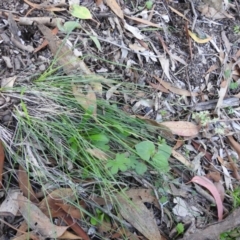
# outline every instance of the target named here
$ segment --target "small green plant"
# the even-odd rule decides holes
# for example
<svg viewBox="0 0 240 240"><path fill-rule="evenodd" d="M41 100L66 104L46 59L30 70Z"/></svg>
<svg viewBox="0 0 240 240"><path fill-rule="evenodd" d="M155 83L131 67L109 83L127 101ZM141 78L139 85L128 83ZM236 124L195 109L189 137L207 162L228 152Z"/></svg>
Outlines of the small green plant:
<svg viewBox="0 0 240 240"><path fill-rule="evenodd" d="M207 111L202 111L198 113L194 113L192 117L194 118L192 119L194 119L201 123L202 126L206 126L211 120L210 115L209 117L209 112Z"/></svg>
<svg viewBox="0 0 240 240"><path fill-rule="evenodd" d="M92 217L91 217L90 221L92 225L96 226L97 225L102 224L103 221L110 222L110 218L107 216L109 215L107 215L100 210L98 209L96 209L96 216Z"/></svg>
<svg viewBox="0 0 240 240"><path fill-rule="evenodd" d="M240 188L239 187L235 189L233 190L235 191L231 192L231 193L233 200L233 207L236 208L240 206Z"/></svg>
<svg viewBox="0 0 240 240"><path fill-rule="evenodd" d="M148 10L152 9L153 5L153 1L150 0L146 2L145 5Z"/></svg>
<svg viewBox="0 0 240 240"><path fill-rule="evenodd" d="M232 90L236 90L237 89L239 85L238 82L234 82L232 81L229 86L230 89Z"/></svg>
<svg viewBox="0 0 240 240"><path fill-rule="evenodd" d="M127 153L116 154L115 160L109 160L106 165L106 168L109 169L112 174L116 174L120 171L134 170L137 174L142 175L147 171L147 167L143 160L154 166L155 168L159 169L159 172L166 173L169 171L168 159L171 153L171 148L166 143L164 139L161 139L161 144L159 144L157 150L154 144L150 141L143 141L135 145L136 153L129 156L127 156Z"/></svg>
<svg viewBox="0 0 240 240"><path fill-rule="evenodd" d="M178 233L177 235L179 235L183 233L184 233L184 225L182 223L178 223L176 227L176 229Z"/></svg>
<svg viewBox="0 0 240 240"><path fill-rule="evenodd" d="M235 25L233 30L235 34L239 34L240 32L240 26L236 25Z"/></svg>

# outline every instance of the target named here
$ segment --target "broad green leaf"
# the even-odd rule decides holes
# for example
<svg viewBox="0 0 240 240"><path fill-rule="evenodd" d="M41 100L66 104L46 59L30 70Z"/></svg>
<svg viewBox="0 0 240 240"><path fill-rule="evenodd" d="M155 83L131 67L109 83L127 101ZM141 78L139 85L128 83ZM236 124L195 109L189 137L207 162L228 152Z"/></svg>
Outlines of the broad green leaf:
<svg viewBox="0 0 240 240"><path fill-rule="evenodd" d="M171 147L165 144L160 144L162 145L159 145L157 153L154 155L152 159L154 164L160 170L158 171L164 172L168 172L170 168L169 167L168 159L169 159L171 152Z"/></svg>
<svg viewBox="0 0 240 240"><path fill-rule="evenodd" d="M136 145L135 146L137 153L141 158L142 159L148 161L152 155L153 155L155 151L155 147L153 143L149 141L145 141L141 142Z"/></svg>
<svg viewBox="0 0 240 240"><path fill-rule="evenodd" d="M92 225L96 226L97 225L99 221L94 217L91 217L90 221Z"/></svg>
<svg viewBox="0 0 240 240"><path fill-rule="evenodd" d="M85 7L81 6L77 4L73 4L72 6L71 4L70 11L71 15L78 18L83 19L92 19L92 16L89 10Z"/></svg>
<svg viewBox="0 0 240 240"><path fill-rule="evenodd" d="M115 160L111 160L107 162L106 167L107 168L111 170L109 171L113 174L114 174L118 173L119 169L121 171L125 171L129 169L130 162L129 158L126 157L125 154L117 154Z"/></svg>
<svg viewBox="0 0 240 240"><path fill-rule="evenodd" d="M150 0L146 2L145 5L148 10L152 9L153 3L154 2Z"/></svg>
<svg viewBox="0 0 240 240"><path fill-rule="evenodd" d="M178 234L182 234L184 231L184 225L182 223L178 223L176 227Z"/></svg>
<svg viewBox="0 0 240 240"><path fill-rule="evenodd" d="M78 28L82 26L78 23L74 21L68 21L63 24L65 25L62 25L58 20L57 25L58 29L63 32L69 33L71 32L76 28Z"/></svg>
<svg viewBox="0 0 240 240"><path fill-rule="evenodd" d="M165 157L167 156L163 156L165 155L161 153L163 152L158 152L153 156L152 161L153 159L153 163L158 169L158 170L164 173L167 173L169 170L168 158Z"/></svg>
<svg viewBox="0 0 240 240"><path fill-rule="evenodd" d="M65 32L69 33L72 32L75 28L79 28L82 26L80 24L74 21L68 21L66 22L65 22L63 26L64 26L64 28Z"/></svg>
<svg viewBox="0 0 240 240"><path fill-rule="evenodd" d="M140 162L135 166L135 169L136 173L140 175L144 174L147 170L147 167L144 163Z"/></svg>

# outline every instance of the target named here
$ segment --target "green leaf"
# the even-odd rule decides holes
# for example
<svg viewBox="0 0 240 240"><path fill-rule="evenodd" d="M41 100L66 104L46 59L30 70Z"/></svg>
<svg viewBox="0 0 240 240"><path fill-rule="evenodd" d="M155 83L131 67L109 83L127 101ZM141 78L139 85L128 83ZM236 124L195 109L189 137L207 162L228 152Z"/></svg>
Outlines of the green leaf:
<svg viewBox="0 0 240 240"><path fill-rule="evenodd" d="M145 5L148 10L152 9L153 3L154 2L150 0L146 2Z"/></svg>
<svg viewBox="0 0 240 240"><path fill-rule="evenodd" d="M140 162L136 165L135 169L136 173L140 175L144 174L147 170L147 168L146 164L145 164L141 162Z"/></svg>
<svg viewBox="0 0 240 240"><path fill-rule="evenodd" d="M142 159L148 161L152 155L153 155L155 151L155 147L153 143L149 141L144 141L142 142L141 142L136 145L135 146L136 150L138 154L141 158Z"/></svg>
<svg viewBox="0 0 240 240"><path fill-rule="evenodd" d="M109 171L113 174L114 174L118 173L119 169L121 171L125 171L129 169L130 163L130 159L126 157L124 153L122 154L117 154L115 160L111 160L107 162L106 167L107 168L111 170Z"/></svg>
<svg viewBox="0 0 240 240"><path fill-rule="evenodd" d="M96 142L100 142L106 144L111 140L107 137L108 136L102 133L98 133L100 134L96 134L89 136L89 138L90 140Z"/></svg>
<svg viewBox="0 0 240 240"><path fill-rule="evenodd" d="M92 225L96 226L98 223L99 222L98 219L94 218L96 217L91 217L90 221Z"/></svg>
<svg viewBox="0 0 240 240"><path fill-rule="evenodd" d="M79 28L82 26L80 24L74 21L69 21L65 22L63 26L65 31L65 32L69 33L72 32L75 28Z"/></svg>
<svg viewBox="0 0 240 240"><path fill-rule="evenodd" d="M182 234L184 231L184 225L182 223L178 223L176 227L178 234Z"/></svg>
<svg viewBox="0 0 240 240"><path fill-rule="evenodd" d="M165 144L161 144L163 145L159 145L157 153L154 155L152 159L155 166L162 172L168 173L167 172L170 170L168 160L170 156L171 152L171 147Z"/></svg>
<svg viewBox="0 0 240 240"><path fill-rule="evenodd" d="M86 7L80 6L77 4L73 4L72 6L71 4L70 11L71 15L78 18L83 19L92 19L92 16L90 12Z"/></svg>
<svg viewBox="0 0 240 240"><path fill-rule="evenodd" d="M102 52L101 45L97 37L95 36L90 36L90 37L95 44L98 49L98 50Z"/></svg>

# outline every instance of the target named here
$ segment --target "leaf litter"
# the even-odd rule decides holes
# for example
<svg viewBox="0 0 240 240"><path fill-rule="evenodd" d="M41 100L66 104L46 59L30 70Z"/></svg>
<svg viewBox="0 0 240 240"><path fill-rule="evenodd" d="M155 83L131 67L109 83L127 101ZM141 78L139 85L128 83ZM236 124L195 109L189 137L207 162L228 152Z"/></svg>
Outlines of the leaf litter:
<svg viewBox="0 0 240 240"><path fill-rule="evenodd" d="M200 239L198 228L204 226L202 236L208 235L210 229L219 234L237 226L230 217L234 219L237 212L232 206L236 198L232 193L239 186L239 103L233 104L233 96L239 96L239 24L234 7L239 8L237 1L222 7L222 1L205 1L200 7L195 4L155 3L154 4L137 1L132 5L118 1L83 1L80 6L75 2L65 1L51 3L45 2L38 4L25 0L25 4L17 3L20 14L16 13L7 2L4 6L11 14L1 10L0 14L2 23L9 23L9 28L4 27L0 34L1 66L1 85L3 89L0 98L1 107L0 115L3 126L2 137L1 185L5 188L6 182L5 176L9 175L9 152L14 155L17 147L23 146L27 163L12 168L18 175L18 184L14 183L22 192L14 195L9 189L0 207L1 211L14 221L20 215L15 212L18 208L24 220L16 234L26 238L30 227L31 239L36 239L36 233L46 238L51 237L73 239L87 239L101 233L101 237L112 237L116 239L127 236L131 239L167 239L176 230L183 229L175 238ZM30 127L34 126L32 119L40 120L35 127L42 122L47 122L39 132L46 128L49 118L59 116L63 106L58 106L55 100L44 96L62 94L64 86L68 86L68 91L63 97L72 95L85 112L78 124L84 129L83 121L90 122L96 126L104 126L102 134L74 129L74 133L81 131L82 136L88 138L88 143L75 140L75 135L63 142L60 127L56 132L46 131L45 136L49 136L53 142L60 150L52 157L45 158L50 152L47 147L36 138L28 138L32 130L27 131L22 142L15 144L14 125L19 124L22 116ZM66 78L68 85L49 87L49 95L45 95L47 85L39 91L35 90L30 94L29 85L40 76L44 79L54 73L68 76L79 74L85 77L85 82L79 83L74 77ZM110 105L125 112L128 117L145 123L146 128L137 133L133 131L134 124L122 128L112 116L107 129L100 120L107 114L106 110ZM112 181L106 188L98 189L104 180L96 172L95 165L87 163L81 168L74 159L81 158L83 164L87 159L90 155ZM130 135L134 136L125 149L120 149L115 139L123 139ZM94 192L107 201L99 204L89 199L89 192ZM189 189L184 196L171 198L171 189L175 189L175 193L183 188ZM189 238L187 234L188 217L190 217L196 230ZM79 111L76 104L73 109L63 108L68 119ZM141 137L141 131L149 131L152 126L156 129L154 133L149 133L150 139ZM71 145L71 155L58 154L64 152L67 144ZM54 186L46 191L47 182L43 179L47 177ZM13 89L22 85L26 89L19 94ZM94 177L88 177L88 172L92 167L95 172ZM58 27L60 31L53 34L49 27ZM177 149L171 150L176 141L182 142ZM11 51L4 50L7 42L11 42ZM69 162L68 167L74 174L67 174L65 162ZM54 217L65 224L52 224ZM51 54L55 59L53 65L48 64ZM235 26L229 25L228 18L236 21ZM106 136L114 129L119 130L110 137ZM84 146L85 151L83 155L79 150L79 145ZM6 212L8 199L12 212ZM91 228L92 219L96 219L96 227ZM67 119L63 116L61 120L65 128ZM205 16L204 21L200 20L200 14ZM7 150L6 162L3 147ZM58 17L53 17L52 12L58 13ZM232 215L224 216L233 209ZM111 142L111 149L115 149L114 153L109 151ZM50 71L44 76L46 68ZM29 216L35 220L30 223ZM216 220L226 219L221 223ZM203 224L201 217L206 219ZM105 100L107 105L101 105ZM226 25L225 31L221 28ZM113 225L109 219L114 220ZM73 55L78 51L78 56ZM73 189L61 187L67 186ZM123 191L123 187L129 190ZM212 176L218 175L217 179Z"/></svg>

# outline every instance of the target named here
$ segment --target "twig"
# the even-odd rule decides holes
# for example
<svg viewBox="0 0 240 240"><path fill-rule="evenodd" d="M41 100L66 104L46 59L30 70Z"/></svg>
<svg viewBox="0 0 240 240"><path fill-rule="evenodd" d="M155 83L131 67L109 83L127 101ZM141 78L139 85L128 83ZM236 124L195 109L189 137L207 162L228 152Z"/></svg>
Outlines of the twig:
<svg viewBox="0 0 240 240"><path fill-rule="evenodd" d="M194 18L191 29L193 31L195 27L196 21L198 17L198 15L197 15L193 1L194 0L189 0L191 5L192 10L194 15Z"/></svg>

